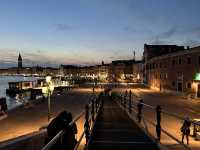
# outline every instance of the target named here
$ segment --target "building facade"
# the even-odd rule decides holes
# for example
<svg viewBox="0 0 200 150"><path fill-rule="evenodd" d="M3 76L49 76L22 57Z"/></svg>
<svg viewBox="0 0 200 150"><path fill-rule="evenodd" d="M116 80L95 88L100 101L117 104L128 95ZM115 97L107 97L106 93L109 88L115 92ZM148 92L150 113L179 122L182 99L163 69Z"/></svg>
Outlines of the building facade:
<svg viewBox="0 0 200 150"><path fill-rule="evenodd" d="M160 55L154 55L156 56L150 58L146 57L145 66L145 78L148 85L152 88L156 89L160 91L168 91L182 94L191 97L200 97L200 46L198 47L184 49L183 47L174 47L173 45L174 49L173 51L166 51L168 52ZM148 56L148 45L146 48L146 56ZM168 50L173 47L169 46ZM157 50L159 51L160 46ZM175 49L177 48L178 50Z"/></svg>

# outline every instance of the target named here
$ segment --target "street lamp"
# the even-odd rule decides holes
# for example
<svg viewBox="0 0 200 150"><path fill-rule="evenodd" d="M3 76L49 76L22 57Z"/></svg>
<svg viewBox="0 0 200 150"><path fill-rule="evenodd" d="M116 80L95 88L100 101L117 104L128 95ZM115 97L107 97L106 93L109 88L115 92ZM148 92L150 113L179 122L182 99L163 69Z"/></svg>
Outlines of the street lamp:
<svg viewBox="0 0 200 150"><path fill-rule="evenodd" d="M51 109L50 96L52 95L54 88L54 86L51 80L51 76L46 76L46 87L43 87L42 90L43 95L48 98L48 122L51 118Z"/></svg>

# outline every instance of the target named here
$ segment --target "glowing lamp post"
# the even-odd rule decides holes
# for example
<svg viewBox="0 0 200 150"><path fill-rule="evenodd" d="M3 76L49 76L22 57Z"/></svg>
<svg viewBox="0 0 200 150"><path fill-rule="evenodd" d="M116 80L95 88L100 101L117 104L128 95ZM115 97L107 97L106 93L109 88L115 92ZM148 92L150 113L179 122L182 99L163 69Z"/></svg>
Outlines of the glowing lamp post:
<svg viewBox="0 0 200 150"><path fill-rule="evenodd" d="M42 88L42 92L44 96L48 98L48 122L51 118L51 108L50 97L52 94L54 89L54 85L53 85L51 80L51 76L47 76L46 78L46 82L47 86Z"/></svg>

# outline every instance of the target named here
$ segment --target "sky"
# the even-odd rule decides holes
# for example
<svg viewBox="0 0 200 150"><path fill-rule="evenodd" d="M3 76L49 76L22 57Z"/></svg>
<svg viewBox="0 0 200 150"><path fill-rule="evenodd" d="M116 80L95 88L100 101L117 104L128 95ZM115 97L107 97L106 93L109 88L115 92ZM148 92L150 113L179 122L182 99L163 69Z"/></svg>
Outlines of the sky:
<svg viewBox="0 0 200 150"><path fill-rule="evenodd" d="M60 64L80 64L85 65L98 64L102 61L108 63L113 60L122 59L132 59L134 50L136 53L136 58L141 59L143 51L144 43L151 44L174 44L194 47L200 45L200 13L199 8L200 4L200 0L0 0L0 68L16 66L17 58L20 51L23 58L23 64L26 66L36 65L47 66L56 66Z"/></svg>

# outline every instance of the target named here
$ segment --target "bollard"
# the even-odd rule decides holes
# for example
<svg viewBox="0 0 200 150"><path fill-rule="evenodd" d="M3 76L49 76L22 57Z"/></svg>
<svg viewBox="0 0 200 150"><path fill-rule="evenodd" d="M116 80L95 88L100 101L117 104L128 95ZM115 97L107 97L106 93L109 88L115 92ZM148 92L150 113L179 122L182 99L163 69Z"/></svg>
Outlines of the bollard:
<svg viewBox="0 0 200 150"><path fill-rule="evenodd" d="M161 138L161 107L158 105L156 108L156 115L157 121L156 128L157 138L159 142Z"/></svg>
<svg viewBox="0 0 200 150"><path fill-rule="evenodd" d="M133 112L132 111L132 106L131 99L132 93L130 89L129 94L129 113Z"/></svg>
<svg viewBox="0 0 200 150"><path fill-rule="evenodd" d="M92 105L90 106L92 106L91 110L92 122L94 122L94 99L92 99Z"/></svg>
<svg viewBox="0 0 200 150"><path fill-rule="evenodd" d="M85 134L86 144L85 145L87 146L89 139L90 135L90 131L89 118L89 108L88 103L85 108L85 112L86 110L85 115L85 121L84 128Z"/></svg>
<svg viewBox="0 0 200 150"><path fill-rule="evenodd" d="M141 123L142 115L143 101L142 99L141 99L138 104L137 106L138 108L138 115L137 113L138 122Z"/></svg>

